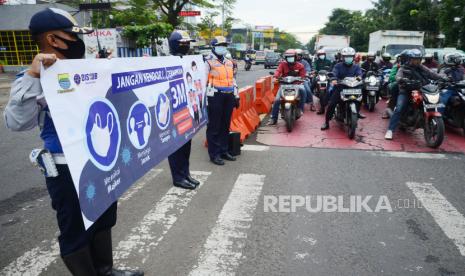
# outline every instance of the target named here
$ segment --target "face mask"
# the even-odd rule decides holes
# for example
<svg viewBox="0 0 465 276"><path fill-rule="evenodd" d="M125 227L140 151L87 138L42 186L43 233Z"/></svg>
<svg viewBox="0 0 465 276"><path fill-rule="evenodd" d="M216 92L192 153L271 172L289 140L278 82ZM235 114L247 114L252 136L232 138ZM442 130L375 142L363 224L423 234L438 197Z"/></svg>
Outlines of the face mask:
<svg viewBox="0 0 465 276"><path fill-rule="evenodd" d="M344 60L345 63L349 65L351 65L353 62L354 58L352 57L345 57Z"/></svg>
<svg viewBox="0 0 465 276"><path fill-rule="evenodd" d="M218 46L214 48L214 50L217 55L224 56L227 52L227 48L224 46Z"/></svg>
<svg viewBox="0 0 465 276"><path fill-rule="evenodd" d="M61 40L67 45L67 49L57 48L59 47L52 47L59 52L68 59L80 59L84 57L85 51L85 46L84 42L80 39L78 38L76 41L68 40L56 35L53 35L56 37Z"/></svg>
<svg viewBox="0 0 465 276"><path fill-rule="evenodd" d="M190 45L182 44L181 43L178 47L178 51L177 52L182 55L187 55L190 49Z"/></svg>
<svg viewBox="0 0 465 276"><path fill-rule="evenodd" d="M102 122L99 114L96 115L94 124L90 133L92 145L95 151L98 155L102 157L107 157L111 142L111 134L114 126L113 119L113 114L109 112L107 115L107 124L105 128L102 127ZM111 130L109 127L111 121Z"/></svg>
<svg viewBox="0 0 465 276"><path fill-rule="evenodd" d="M287 57L286 60L288 63L294 63L295 62L295 58L293 57Z"/></svg>
<svg viewBox="0 0 465 276"><path fill-rule="evenodd" d="M325 59L325 55L320 55L319 58L320 60L324 60Z"/></svg>

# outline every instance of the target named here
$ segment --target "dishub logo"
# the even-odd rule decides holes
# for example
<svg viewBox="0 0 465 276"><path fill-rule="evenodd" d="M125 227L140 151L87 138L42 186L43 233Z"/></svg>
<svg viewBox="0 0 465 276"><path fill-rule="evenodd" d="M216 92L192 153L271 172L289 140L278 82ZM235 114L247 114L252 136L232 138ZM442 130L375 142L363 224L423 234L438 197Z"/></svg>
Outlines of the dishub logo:
<svg viewBox="0 0 465 276"><path fill-rule="evenodd" d="M58 90L58 93L65 93L69 92L74 91L74 89L69 87L71 87L71 81L68 73L61 73L63 74L58 74L58 82L62 90Z"/></svg>

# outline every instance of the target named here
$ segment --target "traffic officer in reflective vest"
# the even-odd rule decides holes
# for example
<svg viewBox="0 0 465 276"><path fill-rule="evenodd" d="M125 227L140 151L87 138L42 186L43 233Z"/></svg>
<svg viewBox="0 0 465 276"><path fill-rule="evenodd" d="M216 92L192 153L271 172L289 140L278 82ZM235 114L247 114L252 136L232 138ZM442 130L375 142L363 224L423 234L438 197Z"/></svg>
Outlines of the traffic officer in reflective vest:
<svg viewBox="0 0 465 276"><path fill-rule="evenodd" d="M237 160L228 152L230 122L234 107L239 108L239 97L234 78L233 65L232 61L226 58L227 50L227 43L225 37L219 36L211 40L212 54L207 57L206 61L209 71L207 88L208 112L209 121L207 127L207 133L208 150L211 162L217 165L225 165L224 160L233 161Z"/></svg>
<svg viewBox="0 0 465 276"><path fill-rule="evenodd" d="M16 131L24 131L39 127L41 137L44 142L44 149L34 150L31 154L30 158L33 163L42 167L46 176L46 184L51 200L51 204L56 213L60 234L58 238L61 256L68 270L75 276L95 276L99 275L140 276L145 274L141 271L118 270L113 268L112 243L111 228L116 224L117 210L117 202L113 203L95 222L89 229L85 229L77 193L63 151L62 147L45 99L40 81L40 70L41 64L45 67L51 66L58 59L80 59L84 57L85 51L85 44L78 36L91 33L92 29L79 27L73 17L66 11L54 8L48 8L33 15L29 27L32 36L39 46L40 53L36 55L30 67L18 75L12 86L10 100L4 111L6 126L10 129Z"/></svg>
<svg viewBox="0 0 465 276"><path fill-rule="evenodd" d="M201 183L190 176L189 163L191 149L191 140L190 140L176 151L168 157L170 167L174 186L186 189L194 189ZM170 54L182 58L183 55L188 55L190 48L190 42L194 42L196 40L191 39L187 32L179 30L174 30L170 36L169 41Z"/></svg>

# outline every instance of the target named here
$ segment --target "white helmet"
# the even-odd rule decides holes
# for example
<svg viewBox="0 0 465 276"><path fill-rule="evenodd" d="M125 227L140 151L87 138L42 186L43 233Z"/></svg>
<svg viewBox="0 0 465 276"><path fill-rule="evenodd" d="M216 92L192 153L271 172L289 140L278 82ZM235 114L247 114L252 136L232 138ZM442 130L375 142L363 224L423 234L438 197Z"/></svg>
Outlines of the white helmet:
<svg viewBox="0 0 465 276"><path fill-rule="evenodd" d="M356 55L356 51L351 47L346 47L341 50L341 55L342 57L349 56L354 56Z"/></svg>
<svg viewBox="0 0 465 276"><path fill-rule="evenodd" d="M376 56L374 52L370 52L367 54L367 58L371 58L369 57L375 58L375 56Z"/></svg>

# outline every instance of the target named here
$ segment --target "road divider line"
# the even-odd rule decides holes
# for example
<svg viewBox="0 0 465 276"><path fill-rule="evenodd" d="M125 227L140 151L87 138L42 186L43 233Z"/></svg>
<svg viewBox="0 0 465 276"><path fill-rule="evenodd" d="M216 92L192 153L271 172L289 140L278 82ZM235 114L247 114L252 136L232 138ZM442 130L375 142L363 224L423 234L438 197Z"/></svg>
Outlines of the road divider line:
<svg viewBox="0 0 465 276"><path fill-rule="evenodd" d="M54 239L52 240L44 240L40 245L29 250L1 270L0 275L21 275L36 276L41 274L48 267L57 260L60 255L58 242ZM160 169L153 169L144 176L139 183L134 184L135 187L129 190L124 196L120 198L119 202L124 202L131 198L135 193L143 188L148 183L150 183L164 170Z"/></svg>
<svg viewBox="0 0 465 276"><path fill-rule="evenodd" d="M260 152L264 151L268 151L270 148L269 146L257 145L245 145L241 147L241 150L248 151L256 151Z"/></svg>
<svg viewBox="0 0 465 276"><path fill-rule="evenodd" d="M200 185L194 190L187 190L174 187L170 188L166 194L162 198L143 218L139 224L131 230L129 235L123 240L119 242L114 252L114 257L117 264L122 267L128 267L128 261L130 257L137 254L144 264L149 257L150 251L156 247L164 238L166 234L176 222L178 218L184 211L192 199L207 180L211 172L197 171L191 171L193 177L200 181Z"/></svg>
<svg viewBox="0 0 465 276"><path fill-rule="evenodd" d="M443 154L435 153L422 153L406 152L386 151L374 151L370 153L375 156L389 157L400 158L422 159L448 159L447 155Z"/></svg>
<svg viewBox="0 0 465 276"><path fill-rule="evenodd" d="M425 183L407 182L407 186L412 190L415 195L421 202L425 209L429 212L448 238L452 240L459 250L462 256L465 256L465 217L430 183Z"/></svg>
<svg viewBox="0 0 465 276"><path fill-rule="evenodd" d="M255 211L257 206L264 182L265 176L253 174L240 174L219 216L215 225L205 243L197 265L193 269L189 275L195 276L212 275L233 275L238 266L242 256L242 250L246 244L247 234L247 230L251 227Z"/></svg>

